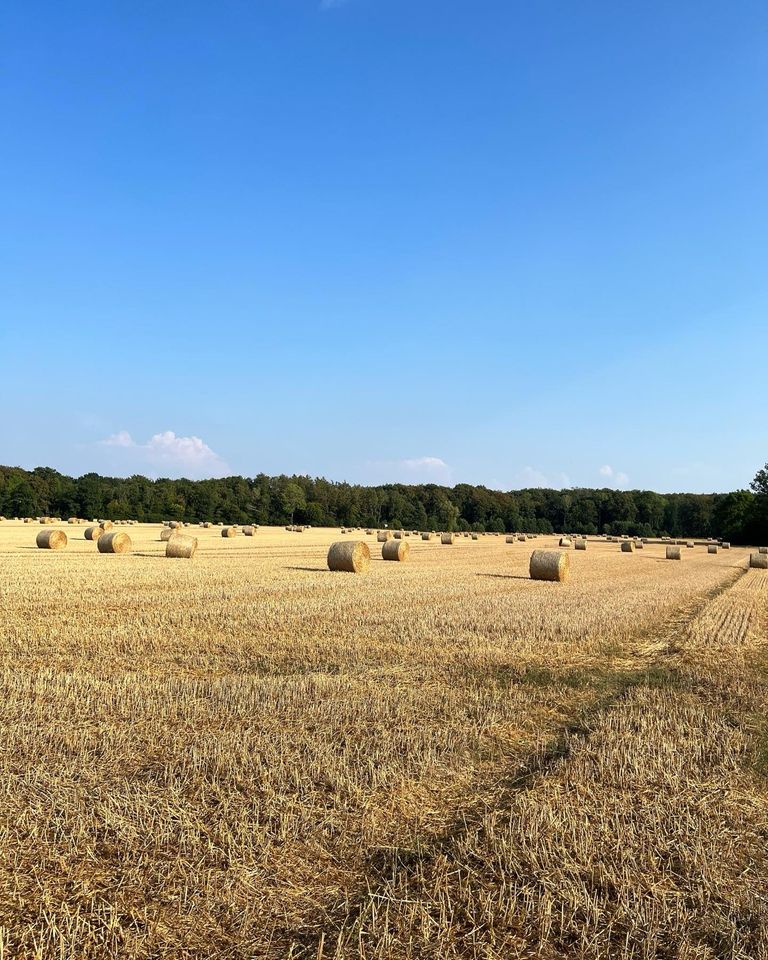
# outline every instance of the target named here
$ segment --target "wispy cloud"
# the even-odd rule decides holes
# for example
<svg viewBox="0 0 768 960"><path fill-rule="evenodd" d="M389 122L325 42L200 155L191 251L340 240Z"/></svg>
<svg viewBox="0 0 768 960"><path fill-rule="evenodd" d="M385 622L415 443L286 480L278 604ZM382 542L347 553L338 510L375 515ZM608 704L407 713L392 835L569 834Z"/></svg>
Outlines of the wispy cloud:
<svg viewBox="0 0 768 960"><path fill-rule="evenodd" d="M513 487L518 488L539 488L560 489L572 486L571 478L565 473L561 472L554 476L549 476L540 470L528 464L515 474L513 481Z"/></svg>
<svg viewBox="0 0 768 960"><path fill-rule="evenodd" d="M451 481L451 466L441 458L432 456L414 457L389 460L369 461L365 464L365 472L368 482L392 482L413 483L430 482L448 485Z"/></svg>
<svg viewBox="0 0 768 960"><path fill-rule="evenodd" d="M599 474L616 487L623 487L628 485L629 481L629 477L625 472L617 471L609 464L605 464L599 468Z"/></svg>
<svg viewBox="0 0 768 960"><path fill-rule="evenodd" d="M137 443L128 431L122 430L100 441L100 445L122 452L123 460L135 469L150 467L156 470L197 478L225 476L229 469L225 461L200 438L195 436L177 436L174 431L169 430L155 434L145 443Z"/></svg>

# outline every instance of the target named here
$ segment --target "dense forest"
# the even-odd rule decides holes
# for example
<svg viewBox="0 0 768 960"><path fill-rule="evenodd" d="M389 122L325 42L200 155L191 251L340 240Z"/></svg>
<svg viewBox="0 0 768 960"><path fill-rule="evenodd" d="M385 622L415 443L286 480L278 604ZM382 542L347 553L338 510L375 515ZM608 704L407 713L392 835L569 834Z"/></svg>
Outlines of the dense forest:
<svg viewBox="0 0 768 960"><path fill-rule="evenodd" d="M48 515L130 519L145 521L177 520L272 524L292 522L328 526L343 525L448 530L602 533L647 536L714 536L745 543L768 542L768 465L756 475L750 489L726 494L659 494L652 491L578 488L561 490L535 488L504 492L463 484L450 488L432 484L361 486L302 476L233 477L195 481L183 479L112 478L90 473L74 479L49 468L39 468L29 471L14 467L0 467L0 516L13 517Z"/></svg>

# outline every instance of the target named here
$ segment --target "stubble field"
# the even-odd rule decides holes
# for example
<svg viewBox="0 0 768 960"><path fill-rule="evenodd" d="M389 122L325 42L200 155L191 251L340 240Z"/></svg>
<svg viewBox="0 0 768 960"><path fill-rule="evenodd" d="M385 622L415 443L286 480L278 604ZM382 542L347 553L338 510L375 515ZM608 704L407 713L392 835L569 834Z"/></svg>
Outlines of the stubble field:
<svg viewBox="0 0 768 960"><path fill-rule="evenodd" d="M71 539L64 551L36 550L37 524L0 523L0 717L0 957L473 958L604 956L707 958L768 956L768 914L765 709L768 572L747 569L747 550L684 549L682 562L666 561L660 544L623 555L616 543L595 542L571 556L572 577L565 585L528 580L530 549L557 544L554 537L506 544L503 537L461 538L452 546L412 538L408 563L383 562L374 535L263 529L253 538L222 539L217 529L193 530L201 544L193 561L165 559L159 525L126 527L135 545L130 556L99 555L78 526L61 525ZM365 538L375 558L365 576L329 572L324 561L330 541Z"/></svg>

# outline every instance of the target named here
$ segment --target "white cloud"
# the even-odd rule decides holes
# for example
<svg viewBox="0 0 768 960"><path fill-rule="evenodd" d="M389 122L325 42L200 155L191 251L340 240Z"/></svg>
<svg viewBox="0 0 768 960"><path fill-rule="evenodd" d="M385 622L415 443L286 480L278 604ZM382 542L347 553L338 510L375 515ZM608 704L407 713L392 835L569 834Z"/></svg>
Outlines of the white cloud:
<svg viewBox="0 0 768 960"><path fill-rule="evenodd" d="M119 431L119 432L108 437L101 442L103 445L127 448L136 446L135 442L127 431Z"/></svg>
<svg viewBox="0 0 768 960"><path fill-rule="evenodd" d="M627 486L629 482L629 476L624 472L615 470L612 466L607 464L599 468L599 474L611 481L613 485L620 487Z"/></svg>
<svg viewBox="0 0 768 960"><path fill-rule="evenodd" d="M225 461L200 438L195 436L178 436L172 431L168 430L154 435L145 443L137 443L127 431L120 431L101 441L101 445L121 450L130 459L132 468L152 467L164 472L198 478L222 476L227 474L229 469Z"/></svg>
<svg viewBox="0 0 768 960"><path fill-rule="evenodd" d="M445 470L449 469L448 465L442 458L425 456L413 459L404 459L399 461L405 468L415 470Z"/></svg>
<svg viewBox="0 0 768 960"><path fill-rule="evenodd" d="M513 479L513 488L538 488L561 489L572 486L571 478L565 473L561 472L555 477L551 477L534 467L528 465L516 473Z"/></svg>
<svg viewBox="0 0 768 960"><path fill-rule="evenodd" d="M451 467L442 458L431 456L423 456L396 460L368 461L364 466L365 483L411 483L430 482L449 485L451 481Z"/></svg>

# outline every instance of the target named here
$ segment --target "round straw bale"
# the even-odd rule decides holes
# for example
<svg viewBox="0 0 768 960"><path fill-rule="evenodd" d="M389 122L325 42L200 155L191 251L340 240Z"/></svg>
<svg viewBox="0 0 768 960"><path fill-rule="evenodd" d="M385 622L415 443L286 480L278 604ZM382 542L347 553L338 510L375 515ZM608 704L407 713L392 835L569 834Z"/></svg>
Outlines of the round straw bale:
<svg viewBox="0 0 768 960"><path fill-rule="evenodd" d="M243 535L251 537L256 534L256 528L251 525L247 525L242 528Z"/></svg>
<svg viewBox="0 0 768 960"><path fill-rule="evenodd" d="M559 541L559 547L571 547L572 543L571 539L566 537L561 537Z"/></svg>
<svg viewBox="0 0 768 960"><path fill-rule="evenodd" d="M473 540L478 540L478 534L476 533L472 533L471 538Z"/></svg>
<svg viewBox="0 0 768 960"><path fill-rule="evenodd" d="M761 554L768 555L768 547L763 546L758 548L758 553Z"/></svg>
<svg viewBox="0 0 768 960"><path fill-rule="evenodd" d="M686 546L688 548L693 548L696 546L695 545L693 541L687 541Z"/></svg>
<svg viewBox="0 0 768 960"><path fill-rule="evenodd" d="M392 538L392 534L391 531L388 530L384 531L377 531L377 542L385 542Z"/></svg>
<svg viewBox="0 0 768 960"><path fill-rule="evenodd" d="M176 533L169 538L166 545L166 557L191 559L196 551L198 544L197 538L184 534L180 534Z"/></svg>
<svg viewBox="0 0 768 960"><path fill-rule="evenodd" d="M65 548L68 542L66 532L59 530L45 530L38 533L36 539L36 544L38 548L56 550Z"/></svg>
<svg viewBox="0 0 768 960"><path fill-rule="evenodd" d="M644 549L644 542L641 540L635 542L635 545L636 549Z"/></svg>
<svg viewBox="0 0 768 960"><path fill-rule="evenodd" d="M373 533L372 529L366 529L365 533L366 533L367 536L372 536L372 532Z"/></svg>
<svg viewBox="0 0 768 960"><path fill-rule="evenodd" d="M564 552L541 550L533 550L530 559L529 571L531 579L560 582L566 580L570 571L570 555Z"/></svg>
<svg viewBox="0 0 768 960"><path fill-rule="evenodd" d="M222 538L231 538L235 536L237 532L236 527L232 526L222 528L221 533Z"/></svg>
<svg viewBox="0 0 768 960"><path fill-rule="evenodd" d="M175 536L180 535L177 530L169 528L163 528L160 533L160 541L167 541Z"/></svg>
<svg viewBox="0 0 768 960"><path fill-rule="evenodd" d="M110 530L114 527L114 523L109 520L102 520L99 525L101 527L102 531L106 531Z"/></svg>
<svg viewBox="0 0 768 960"><path fill-rule="evenodd" d="M70 517L67 522L69 523L67 524L75 524L80 523L78 519L74 517ZM4 520L6 518L0 518L0 520Z"/></svg>
<svg viewBox="0 0 768 960"><path fill-rule="evenodd" d="M620 547L621 552L635 552L635 545L633 541L622 541Z"/></svg>
<svg viewBox="0 0 768 960"><path fill-rule="evenodd" d="M525 542L527 538L526 539L526 535L522 534L521 534L517 536L518 541Z"/></svg>
<svg viewBox="0 0 768 960"><path fill-rule="evenodd" d="M681 560L681 550L679 546L669 546L669 544L666 548L666 559L671 560Z"/></svg>
<svg viewBox="0 0 768 960"><path fill-rule="evenodd" d="M718 552L718 546L715 544L709 544L707 550L709 555L710 554L717 554Z"/></svg>
<svg viewBox="0 0 768 960"><path fill-rule="evenodd" d="M90 526L85 529L84 536L85 539L91 541L97 541L98 539L104 531L100 526Z"/></svg>
<svg viewBox="0 0 768 960"><path fill-rule="evenodd" d="M402 562L408 559L410 548L409 544L403 540L398 541L393 539L384 543L382 547L382 558L385 560L398 561Z"/></svg>
<svg viewBox="0 0 768 960"><path fill-rule="evenodd" d="M331 544L327 557L328 566L330 570L357 573L364 573L369 569L370 561L370 551L368 545L362 541L338 541Z"/></svg>
<svg viewBox="0 0 768 960"><path fill-rule="evenodd" d="M757 569L768 569L768 553L756 552L750 553L750 567Z"/></svg>
<svg viewBox="0 0 768 960"><path fill-rule="evenodd" d="M587 541L584 539L580 539L575 541L575 550L585 551L587 548Z"/></svg>
<svg viewBox="0 0 768 960"><path fill-rule="evenodd" d="M98 552L115 554L130 553L132 549L132 542L130 537L127 533L121 532L104 532L98 539L97 544Z"/></svg>
<svg viewBox="0 0 768 960"><path fill-rule="evenodd" d="M508 544L512 544L516 542L516 540L515 536L507 536L504 541Z"/></svg>
<svg viewBox="0 0 768 960"><path fill-rule="evenodd" d="M453 545L455 537L453 533L441 533L441 544L448 545Z"/></svg>
<svg viewBox="0 0 768 960"><path fill-rule="evenodd" d="M421 534L421 537L422 541L429 541L431 540L432 534L428 532L426 532Z"/></svg>
<svg viewBox="0 0 768 960"><path fill-rule="evenodd" d="M206 529L212 528L210 527L212 526L211 522L207 521L203 523L203 527Z"/></svg>
<svg viewBox="0 0 768 960"><path fill-rule="evenodd" d="M398 540L403 538L405 532L401 531L396 531L394 534L394 538Z"/></svg>
<svg viewBox="0 0 768 960"><path fill-rule="evenodd" d="M730 550L731 546L730 542L723 542L721 545L723 550Z"/></svg>

